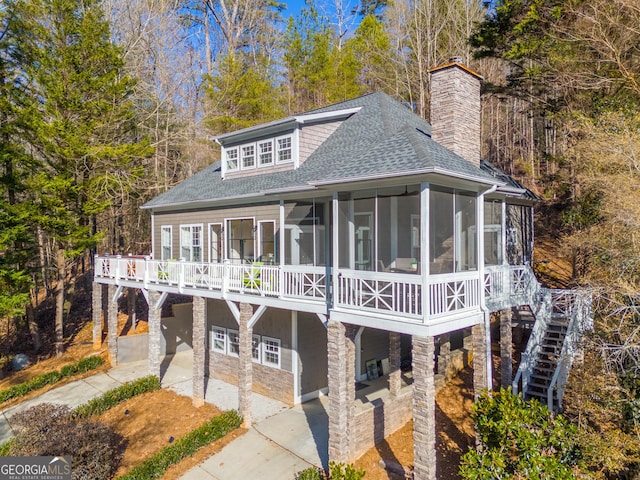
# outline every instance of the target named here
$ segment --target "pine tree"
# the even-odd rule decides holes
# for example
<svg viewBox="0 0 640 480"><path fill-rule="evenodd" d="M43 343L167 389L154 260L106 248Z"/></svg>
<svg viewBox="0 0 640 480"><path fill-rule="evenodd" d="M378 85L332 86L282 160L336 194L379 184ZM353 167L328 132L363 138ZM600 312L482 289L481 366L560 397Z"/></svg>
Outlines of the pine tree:
<svg viewBox="0 0 640 480"><path fill-rule="evenodd" d="M111 42L108 23L104 20L99 0L8 0L6 4L8 15L8 33L17 39L14 55L24 84L29 90L32 103L22 106L20 114L29 127L29 140L37 166L26 181L34 208L31 219L42 230L54 253L57 274L56 299L56 352L61 355L63 348L63 320L66 285L72 260L79 258L97 245L100 235L95 222L96 216L117 199L113 192L129 188L132 179L143 173L135 160L149 153L146 143L138 138L133 121L132 103L128 100L135 82L124 74L121 50Z"/></svg>

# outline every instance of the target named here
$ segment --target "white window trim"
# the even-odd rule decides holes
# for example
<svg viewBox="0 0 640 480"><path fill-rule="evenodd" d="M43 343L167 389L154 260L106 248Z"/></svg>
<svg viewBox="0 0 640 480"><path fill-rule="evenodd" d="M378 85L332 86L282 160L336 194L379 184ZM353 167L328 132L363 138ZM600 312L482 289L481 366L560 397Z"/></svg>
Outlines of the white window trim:
<svg viewBox="0 0 640 480"><path fill-rule="evenodd" d="M295 156L294 141L294 133L285 135L274 138L274 145L275 163L279 165L294 163L296 155ZM280 160L279 157L280 151L279 144L279 140L287 139L287 137L290 141L291 158L287 160Z"/></svg>
<svg viewBox="0 0 640 480"><path fill-rule="evenodd" d="M180 255L182 259L182 251L184 246L183 241L182 234L183 228L189 228L190 231L189 258L185 258L186 261L196 261L193 258L193 227L200 227L200 245L201 257L200 262L204 261L204 231L203 224L180 224Z"/></svg>
<svg viewBox="0 0 640 480"><path fill-rule="evenodd" d="M268 366L280 369L281 368L282 354L281 343L280 339L272 338L273 337L262 336L261 347L262 365ZM266 346L265 341L269 341L273 342L277 344L278 352L277 350L278 360L277 364L266 360L267 356Z"/></svg>
<svg viewBox="0 0 640 480"><path fill-rule="evenodd" d="M264 261L263 257L264 253L262 250L263 245L262 244L262 225L265 224L270 223L273 225L274 247L274 263L276 256L277 249L276 240L276 220L259 220L257 223L257 254L256 258L260 258Z"/></svg>
<svg viewBox="0 0 640 480"><path fill-rule="evenodd" d="M223 150L223 160L224 158L223 167L225 172L234 172L240 170L240 149L238 145L233 147L225 147ZM229 168L228 159L228 152L235 151L236 155L236 168Z"/></svg>
<svg viewBox="0 0 640 480"><path fill-rule="evenodd" d="M252 334L252 342L251 355L253 363L260 364L268 367L281 369L282 357L282 353L281 340L276 338ZM212 325L209 331L209 349L214 352L226 355L237 359L239 355L231 351L231 335L237 335L239 340L239 332L238 330ZM265 361L266 357L265 353L266 349L265 341L272 342L277 344L277 354L278 360L277 364L269 361ZM253 353L253 342L257 342L258 348L257 350L259 358L254 358ZM223 346L216 349L216 340L223 342ZM220 334L220 339L215 335Z"/></svg>
<svg viewBox="0 0 640 480"><path fill-rule="evenodd" d="M256 145L257 161L257 167L266 167L274 165L275 161L275 143L273 139L258 141ZM260 156L261 156L261 146L266 144L270 144L271 148L270 154L271 160L269 163L262 163Z"/></svg>
<svg viewBox="0 0 640 480"><path fill-rule="evenodd" d="M219 353L226 354L227 346L227 333L225 328L220 327L216 326L212 326L210 332L210 350ZM220 340L224 343L223 348L216 348L216 344L214 340ZM222 338L218 339L216 336L216 331L222 334Z"/></svg>
<svg viewBox="0 0 640 480"><path fill-rule="evenodd" d="M224 231L224 222L213 222L208 224L207 235L207 239L208 245L207 252L209 263L214 263L212 259L211 229L213 225L219 225L220 227L221 246L222 250L220 257L221 259L221 264L225 259L225 251L224 238L225 240Z"/></svg>
<svg viewBox="0 0 640 480"><path fill-rule="evenodd" d="M260 335L254 334L252 336L252 361L259 364L262 363L262 340ZM253 357L253 342L254 342L257 341L257 349L258 357L257 359Z"/></svg>
<svg viewBox="0 0 640 480"><path fill-rule="evenodd" d="M227 337L226 336L227 342L226 340L227 350L227 355L238 358L239 357L239 353L237 353L232 352L231 347L232 343L231 338L232 335L236 335L236 337L238 340L238 352L239 352L239 345L240 341L239 336L239 332L238 330L230 329L226 329Z"/></svg>
<svg viewBox="0 0 640 480"><path fill-rule="evenodd" d="M240 170L252 170L257 168L257 161L258 163L257 154L257 146L254 142L240 145ZM253 166L245 166L244 162L245 158L249 158L250 156L245 157L244 152L245 148L250 148L249 147L253 148Z"/></svg>
<svg viewBox="0 0 640 480"><path fill-rule="evenodd" d="M161 225L161 241L160 250L161 260L167 260L173 258L173 225ZM163 237L163 233L166 228L169 232L169 256L166 258L164 258L164 250Z"/></svg>

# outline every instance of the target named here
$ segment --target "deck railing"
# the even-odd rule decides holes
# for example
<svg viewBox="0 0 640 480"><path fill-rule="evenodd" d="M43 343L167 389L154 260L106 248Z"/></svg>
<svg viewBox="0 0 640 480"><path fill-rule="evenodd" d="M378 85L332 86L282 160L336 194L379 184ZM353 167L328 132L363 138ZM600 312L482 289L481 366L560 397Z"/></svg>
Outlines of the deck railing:
<svg viewBox="0 0 640 480"><path fill-rule="evenodd" d="M421 275L408 273L374 272L346 269L340 269L333 290L333 302L336 307L383 314L391 314L413 320L456 314L480 308L480 295L484 294L486 299L508 302L511 295L525 295L530 288L532 273L528 267L512 266L487 267L482 284L477 271L432 275L425 282ZM119 284L124 281L137 284L142 288L151 288L165 286L181 291L185 289L235 293L285 299L294 299L325 303L329 301L330 286L333 280L330 268L322 266L241 264L190 262L182 260L153 260L149 257L133 256L97 256L95 263L95 279L108 279Z"/></svg>
<svg viewBox="0 0 640 480"><path fill-rule="evenodd" d="M389 313L412 318L422 318L422 277L418 275L381 272L375 272L341 269L338 275L338 294L336 300L336 305L345 308L351 308L366 311Z"/></svg>

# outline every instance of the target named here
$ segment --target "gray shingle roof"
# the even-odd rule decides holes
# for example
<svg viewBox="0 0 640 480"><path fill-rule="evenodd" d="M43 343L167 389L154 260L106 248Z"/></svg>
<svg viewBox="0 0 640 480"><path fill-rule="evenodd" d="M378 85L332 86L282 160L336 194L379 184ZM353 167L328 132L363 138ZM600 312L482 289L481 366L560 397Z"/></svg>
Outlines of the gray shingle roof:
<svg viewBox="0 0 640 480"><path fill-rule="evenodd" d="M362 107L359 111L344 121L336 131L296 170L259 174L253 176L221 179L220 161L213 164L145 204L149 208L189 203L221 200L251 196L259 197L265 191L289 188L305 189L324 183L335 183L368 176L383 176L431 169L439 173L476 180L483 183L503 183L491 174L470 163L432 140L430 134L431 126L399 102L383 93L378 92L305 113L320 113Z"/></svg>

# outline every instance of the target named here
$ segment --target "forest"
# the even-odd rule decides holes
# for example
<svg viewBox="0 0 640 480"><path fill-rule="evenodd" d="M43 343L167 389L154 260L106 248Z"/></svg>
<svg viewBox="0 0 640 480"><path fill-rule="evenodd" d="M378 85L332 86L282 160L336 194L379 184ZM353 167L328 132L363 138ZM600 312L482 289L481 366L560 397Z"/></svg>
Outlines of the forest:
<svg viewBox="0 0 640 480"><path fill-rule="evenodd" d="M482 96L482 155L544 198L538 208L537 231L552 241L572 266L571 284L593 289L596 327L585 348L586 360L573 379L566 412L580 428L588 468L597 479L630 474L640 460L640 91L640 4L635 0L423 0L308 0L297 14L289 15L286 4L270 0L4 0L0 6L0 310L2 355L23 351L51 355L63 352L68 314L78 300L77 281L90 273L94 253L149 253L149 217L139 206L219 158L212 136L381 89L428 120L429 69L455 56L484 76Z"/></svg>

